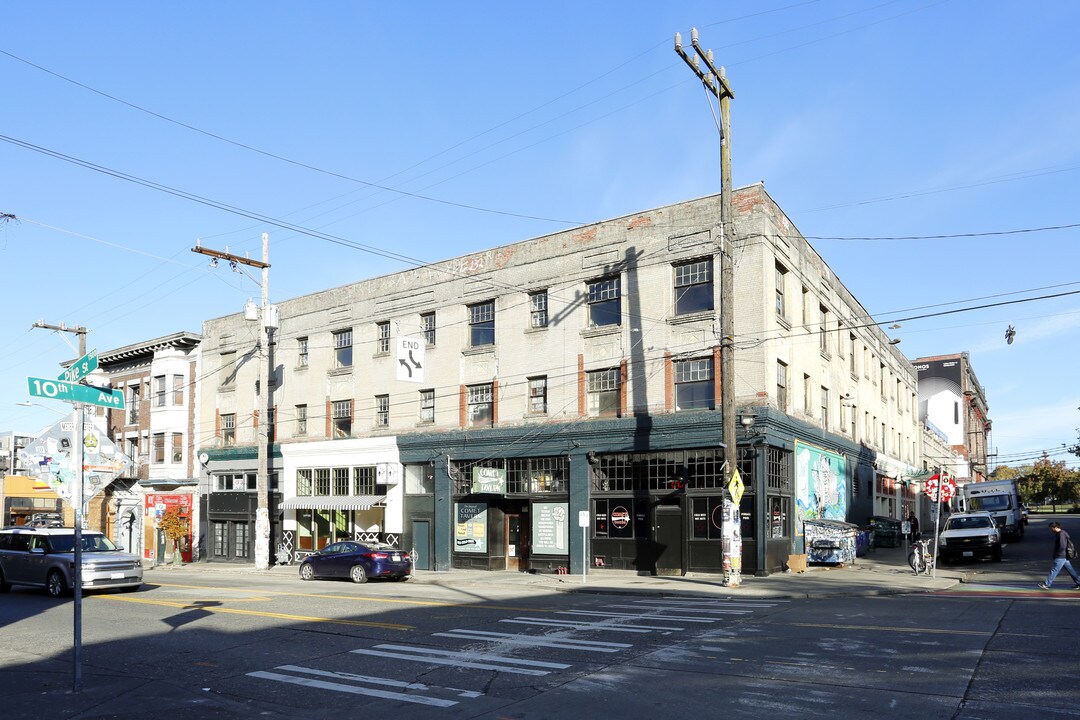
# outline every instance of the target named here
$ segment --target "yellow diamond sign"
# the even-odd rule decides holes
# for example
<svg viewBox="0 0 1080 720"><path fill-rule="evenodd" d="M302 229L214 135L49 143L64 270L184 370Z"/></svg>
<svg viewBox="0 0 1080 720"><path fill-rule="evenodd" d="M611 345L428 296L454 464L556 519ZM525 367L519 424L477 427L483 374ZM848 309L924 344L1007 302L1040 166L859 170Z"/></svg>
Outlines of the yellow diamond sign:
<svg viewBox="0 0 1080 720"><path fill-rule="evenodd" d="M727 488L735 504L739 504L744 493L745 486L741 479L739 471L736 469L733 473L732 477L728 484Z"/></svg>

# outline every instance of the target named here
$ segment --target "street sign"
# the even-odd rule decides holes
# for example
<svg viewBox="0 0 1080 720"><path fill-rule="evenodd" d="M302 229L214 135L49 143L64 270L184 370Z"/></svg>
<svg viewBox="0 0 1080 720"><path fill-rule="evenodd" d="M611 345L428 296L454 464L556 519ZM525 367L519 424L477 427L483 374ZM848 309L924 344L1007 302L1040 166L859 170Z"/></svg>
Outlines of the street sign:
<svg viewBox="0 0 1080 720"><path fill-rule="evenodd" d="M736 469L733 473L732 477L728 485L728 490L732 497L733 502L738 506L744 493L744 484L741 478L739 471Z"/></svg>
<svg viewBox="0 0 1080 720"><path fill-rule="evenodd" d="M72 383L77 382L87 375L95 370L99 367L97 350L94 349L74 362L62 373L57 377L60 381Z"/></svg>
<svg viewBox="0 0 1080 720"><path fill-rule="evenodd" d="M420 383L424 382L424 367L426 342L421 338L398 337L397 342L397 380Z"/></svg>
<svg viewBox="0 0 1080 720"><path fill-rule="evenodd" d="M934 502L949 502L955 494L956 488L955 481L950 477L946 476L943 478L938 475L934 475L926 480L924 486L924 493Z"/></svg>
<svg viewBox="0 0 1080 720"><path fill-rule="evenodd" d="M42 378L28 377L29 394L33 396L90 404L122 410L125 406L123 393L117 390L84 385L58 380L51 380Z"/></svg>

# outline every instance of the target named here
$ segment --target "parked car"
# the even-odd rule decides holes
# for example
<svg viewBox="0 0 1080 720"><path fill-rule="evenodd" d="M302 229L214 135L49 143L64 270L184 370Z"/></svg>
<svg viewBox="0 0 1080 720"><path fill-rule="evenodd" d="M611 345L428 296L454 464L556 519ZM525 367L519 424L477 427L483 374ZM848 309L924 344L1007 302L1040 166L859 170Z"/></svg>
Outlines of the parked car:
<svg viewBox="0 0 1080 720"><path fill-rule="evenodd" d="M370 578L386 577L396 581L406 580L412 574L412 561L409 554L386 544L346 541L332 544L306 557L299 568L300 577L304 580L311 580L320 577L348 578L357 583L364 583Z"/></svg>
<svg viewBox="0 0 1080 720"><path fill-rule="evenodd" d="M945 523L939 536L938 547L938 556L943 563L950 560L988 558L996 562L1002 560L1002 538L1000 530L989 512L953 513Z"/></svg>
<svg viewBox="0 0 1080 720"><path fill-rule="evenodd" d="M0 592L7 592L14 584L43 588L53 597L62 597L74 589L74 562L75 528L34 528L22 526L0 530ZM82 531L81 581L83 590L114 588L136 591L143 583L143 571L140 559L135 555L124 552L100 532Z"/></svg>
<svg viewBox="0 0 1080 720"><path fill-rule="evenodd" d="M1029 509L1026 503L1022 503L1021 506L1022 521L1024 525L1028 524L1029 518Z"/></svg>

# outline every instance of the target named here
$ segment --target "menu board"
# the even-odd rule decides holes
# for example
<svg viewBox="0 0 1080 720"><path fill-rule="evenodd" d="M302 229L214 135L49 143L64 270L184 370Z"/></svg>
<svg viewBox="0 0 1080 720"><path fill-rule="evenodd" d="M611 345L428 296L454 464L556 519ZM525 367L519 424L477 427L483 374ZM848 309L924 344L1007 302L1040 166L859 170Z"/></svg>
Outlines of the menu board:
<svg viewBox="0 0 1080 720"><path fill-rule="evenodd" d="M531 552L535 554L564 555L568 553L568 538L569 518L568 503L532 502L532 533Z"/></svg>
<svg viewBox="0 0 1080 720"><path fill-rule="evenodd" d="M460 553L487 553L487 503L455 503L455 516L456 520L454 550Z"/></svg>

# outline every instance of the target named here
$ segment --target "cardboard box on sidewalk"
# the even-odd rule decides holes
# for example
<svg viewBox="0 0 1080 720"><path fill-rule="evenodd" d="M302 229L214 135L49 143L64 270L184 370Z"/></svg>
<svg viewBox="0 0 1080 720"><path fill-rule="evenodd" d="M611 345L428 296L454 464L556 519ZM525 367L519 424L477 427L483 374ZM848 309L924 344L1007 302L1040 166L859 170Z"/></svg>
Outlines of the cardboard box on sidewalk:
<svg viewBox="0 0 1080 720"><path fill-rule="evenodd" d="M788 556L787 567L792 573L801 573L806 571L807 567L807 554L792 554Z"/></svg>

